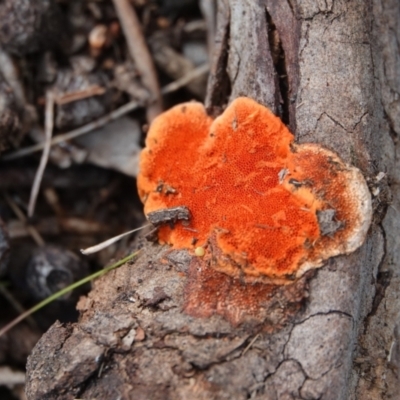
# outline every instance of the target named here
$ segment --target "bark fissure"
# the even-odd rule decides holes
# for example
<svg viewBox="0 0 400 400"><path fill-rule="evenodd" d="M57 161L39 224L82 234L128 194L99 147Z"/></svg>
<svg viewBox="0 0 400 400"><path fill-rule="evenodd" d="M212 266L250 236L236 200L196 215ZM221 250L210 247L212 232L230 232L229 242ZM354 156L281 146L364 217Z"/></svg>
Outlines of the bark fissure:
<svg viewBox="0 0 400 400"><path fill-rule="evenodd" d="M214 48L211 63L210 73L208 81L208 88L205 100L205 105L209 115L216 116L220 114L223 106L225 105L229 97L231 89L230 79L229 78L226 70L228 61L230 31L229 22L230 14L229 7L226 0L218 1L218 15L215 40L213 48Z"/></svg>
<svg viewBox="0 0 400 400"><path fill-rule="evenodd" d="M278 109L278 114L286 125L290 125L289 104L289 94L288 73L286 67L286 62L285 53L276 27L271 16L266 8L266 18L268 29L268 39L274 67L278 82L277 89L279 89L279 96L277 95L280 99L280 106Z"/></svg>

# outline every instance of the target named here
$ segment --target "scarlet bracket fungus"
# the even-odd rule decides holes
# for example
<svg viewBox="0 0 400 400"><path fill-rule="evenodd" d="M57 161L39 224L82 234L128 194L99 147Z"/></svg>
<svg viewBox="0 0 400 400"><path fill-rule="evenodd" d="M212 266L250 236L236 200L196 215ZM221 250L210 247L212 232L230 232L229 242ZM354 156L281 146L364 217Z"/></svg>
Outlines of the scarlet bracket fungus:
<svg viewBox="0 0 400 400"><path fill-rule="evenodd" d="M175 248L204 248L214 268L229 275L275 283L287 283L301 276L308 270L319 267L330 257L353 252L363 243L371 221L372 213L370 193L362 174L358 169L345 163L334 153L316 144L295 144L293 136L279 118L268 109L248 98L237 98L215 121L208 117L203 106L194 102L176 106L155 119L150 128L144 149L141 155L138 188L147 215L155 211L181 207L190 211L190 218L161 225L158 234L159 242L171 244Z"/></svg>

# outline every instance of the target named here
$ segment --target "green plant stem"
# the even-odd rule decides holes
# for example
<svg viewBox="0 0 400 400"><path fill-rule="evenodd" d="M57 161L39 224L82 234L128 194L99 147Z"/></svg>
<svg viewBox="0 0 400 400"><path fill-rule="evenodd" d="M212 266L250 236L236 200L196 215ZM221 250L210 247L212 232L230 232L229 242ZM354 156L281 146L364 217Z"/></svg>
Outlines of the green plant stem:
<svg viewBox="0 0 400 400"><path fill-rule="evenodd" d="M26 311L21 314L16 318L6 325L0 330L0 337L20 322L37 311L49 304L60 297L82 285L83 285L109 272L110 271L119 267L135 257L139 252L135 252L128 256L115 263L80 280L64 288L50 296L45 299L30 309Z"/></svg>

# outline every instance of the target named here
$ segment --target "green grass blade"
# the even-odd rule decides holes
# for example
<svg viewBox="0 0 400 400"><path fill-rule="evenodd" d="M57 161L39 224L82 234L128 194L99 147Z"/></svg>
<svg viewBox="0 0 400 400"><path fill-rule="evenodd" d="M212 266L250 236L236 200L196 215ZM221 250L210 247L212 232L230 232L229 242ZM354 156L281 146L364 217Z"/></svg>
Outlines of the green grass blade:
<svg viewBox="0 0 400 400"><path fill-rule="evenodd" d="M0 337L20 322L37 311L49 304L55 300L78 287L83 285L107 273L112 270L117 268L121 266L135 257L139 253L137 251L113 264L82 279L64 288L57 292L40 302L30 309L21 314L16 318L12 321L3 327L0 331Z"/></svg>

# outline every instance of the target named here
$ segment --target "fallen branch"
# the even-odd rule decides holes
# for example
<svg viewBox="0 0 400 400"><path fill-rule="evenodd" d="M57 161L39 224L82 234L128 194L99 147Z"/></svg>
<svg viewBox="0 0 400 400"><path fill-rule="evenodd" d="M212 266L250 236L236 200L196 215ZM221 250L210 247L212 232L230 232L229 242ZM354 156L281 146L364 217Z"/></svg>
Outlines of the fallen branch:
<svg viewBox="0 0 400 400"><path fill-rule="evenodd" d="M135 11L129 0L113 0L114 5L127 41L128 48L131 55L142 78L143 83L150 92L155 101L147 106L147 116L148 122L151 122L156 116L162 112L162 101L161 94L155 69L152 59L141 30L140 24Z"/></svg>

